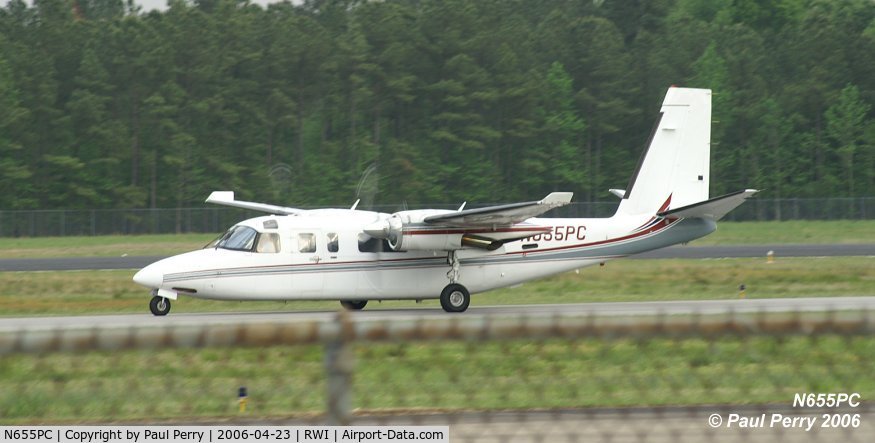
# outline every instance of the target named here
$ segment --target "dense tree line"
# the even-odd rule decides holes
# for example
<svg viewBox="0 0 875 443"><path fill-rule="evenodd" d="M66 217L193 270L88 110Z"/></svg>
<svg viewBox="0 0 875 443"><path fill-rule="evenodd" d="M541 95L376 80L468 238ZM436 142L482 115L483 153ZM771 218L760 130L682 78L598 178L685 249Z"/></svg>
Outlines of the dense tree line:
<svg viewBox="0 0 875 443"><path fill-rule="evenodd" d="M0 209L59 208L168 207L198 205L212 189L234 189L241 197L294 205L351 203L362 172L376 164L368 186L378 202L490 202L534 199L552 190L574 190L578 201L609 200L607 188L626 186L667 87L671 84L713 88L712 195L751 186L765 189L773 197L875 196L875 4L869 0L541 0L311 0L299 5L279 3L265 9L242 0L170 0L168 10L144 13L128 0L35 0L32 6L12 0L0 13Z"/></svg>

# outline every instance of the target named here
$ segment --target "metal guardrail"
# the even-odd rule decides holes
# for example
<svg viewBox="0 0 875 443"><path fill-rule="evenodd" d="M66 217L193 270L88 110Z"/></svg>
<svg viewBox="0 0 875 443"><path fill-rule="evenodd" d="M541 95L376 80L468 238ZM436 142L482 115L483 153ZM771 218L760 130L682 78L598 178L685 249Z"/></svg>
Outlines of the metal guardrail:
<svg viewBox="0 0 875 443"><path fill-rule="evenodd" d="M332 321L300 320L266 322L254 320L199 324L158 322L148 326L110 325L68 326L29 326L0 328L0 357L27 354L71 353L76 355L90 351L106 351L209 348L263 348L273 346L322 345L324 350L324 370L327 391L325 420L331 424L347 425L353 421L352 395L356 358L353 350L355 346L383 343L459 342L480 343L523 340L528 343L557 339L568 340L593 339L607 341L623 340L702 339L712 342L725 338L770 337L779 339L797 336L810 337L831 335L872 338L875 334L875 310L821 313L812 312L790 313L740 313L604 317L581 313L536 314L516 316L467 314L390 320L372 320L341 311Z"/></svg>
<svg viewBox="0 0 875 443"><path fill-rule="evenodd" d="M875 311L861 310L828 313L810 312L786 313L776 312L734 313L699 315L600 316L578 313L537 314L518 316L507 316L496 314L472 314L391 320L354 319L352 314L342 311L330 322L316 320L266 321L248 321L196 324L156 324L152 326L96 325L86 327L76 326L28 327L17 329L0 329L0 355L28 353L103 351L180 348L289 346L310 344L363 343L460 340L467 341L490 341L524 339L535 340L550 338L671 338L769 335L782 336L821 334L862 335L875 335Z"/></svg>
<svg viewBox="0 0 875 443"><path fill-rule="evenodd" d="M220 232L242 219L255 216L260 213L232 208L206 207L201 208L111 209L77 210L0 210L0 237L81 236L124 234L215 233ZM791 199L772 199L756 197L729 214L727 220L737 221L875 219L875 197ZM544 216L577 218L608 217L615 212L618 201L600 202L577 202L551 211ZM393 212L404 209L432 208L456 209L457 205L439 205L413 205L405 208L400 205L378 205L367 209L385 212ZM487 204L468 206L472 208Z"/></svg>

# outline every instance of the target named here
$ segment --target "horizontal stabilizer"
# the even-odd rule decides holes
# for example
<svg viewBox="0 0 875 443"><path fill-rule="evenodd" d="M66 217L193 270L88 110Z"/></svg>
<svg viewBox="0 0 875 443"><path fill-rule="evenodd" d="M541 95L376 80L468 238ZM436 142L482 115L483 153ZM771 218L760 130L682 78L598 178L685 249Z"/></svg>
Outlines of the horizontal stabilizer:
<svg viewBox="0 0 875 443"><path fill-rule="evenodd" d="M304 211L299 209L267 204L235 200L233 191L213 191L206 200L206 203L210 203L227 206L242 208L279 215L297 215Z"/></svg>
<svg viewBox="0 0 875 443"><path fill-rule="evenodd" d="M700 202L674 209L658 213L657 215L663 217L690 218L702 218L711 219L715 221L719 220L729 212L743 203L748 198L760 191L748 189L735 192Z"/></svg>
<svg viewBox="0 0 875 443"><path fill-rule="evenodd" d="M541 214L551 209L569 204L573 196L572 192L553 192L541 200L537 201L517 203L464 210L426 217L423 221L430 224L435 224L457 226L512 225Z"/></svg>
<svg viewBox="0 0 875 443"><path fill-rule="evenodd" d="M615 189L611 188L613 189L609 189L609 192L614 195L621 199L623 199L625 196L626 191L622 189Z"/></svg>

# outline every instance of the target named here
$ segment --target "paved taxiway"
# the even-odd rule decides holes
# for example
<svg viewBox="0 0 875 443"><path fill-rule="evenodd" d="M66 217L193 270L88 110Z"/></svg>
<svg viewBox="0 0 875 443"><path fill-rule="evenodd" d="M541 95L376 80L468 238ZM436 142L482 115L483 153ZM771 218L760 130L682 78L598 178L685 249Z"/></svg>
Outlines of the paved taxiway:
<svg viewBox="0 0 875 443"><path fill-rule="evenodd" d="M414 414L368 415L368 411L360 411L353 417L352 426L449 426L450 440L483 443L502 443L513 441L587 442L593 441L630 442L768 442L781 441L830 442L841 441L845 443L875 441L875 411L866 403L862 407L832 410L815 408L793 409L788 398L787 404L735 405L703 405L612 408L561 409L546 411L462 411L455 413L439 411ZM823 413L838 414L860 414L860 426L856 428L824 428L817 425L808 431L796 428L769 427L771 415L816 417L819 425ZM303 418L236 418L213 420L208 419L196 420L175 419L166 422L158 421L155 425L175 425L312 426L324 425L320 417ZM751 428L747 429L724 425L715 428L709 425L710 415L716 413L726 418L733 413L748 417L766 414L769 420L764 428ZM143 425L138 421L130 425Z"/></svg>
<svg viewBox="0 0 875 443"><path fill-rule="evenodd" d="M715 314L757 312L817 312L875 310L875 296L841 297L678 301L621 302L496 306L471 307L463 316L472 314L507 315L555 315L580 314L598 316L669 315L696 314ZM328 311L250 312L230 313L172 313L165 317L155 317L148 312L144 303L143 314L12 318L0 318L0 333L28 329L50 329L62 327L85 328L98 326L107 327L126 327L163 325L172 326L236 323L250 323L315 320L320 321L331 321L337 313ZM354 317L367 320L412 319L450 315L437 308L389 309L380 309L379 304L371 302L365 310L353 313ZM473 299L476 304L476 295Z"/></svg>
<svg viewBox="0 0 875 443"><path fill-rule="evenodd" d="M765 442L784 441L829 442L871 442L875 436L875 412L866 405L858 409L831 410L790 408L789 404L736 406L728 405L669 407L595 408L578 410L490 412L484 413L437 414L428 416L354 417L354 425L450 425L450 440L483 443L502 443L510 441L540 441L683 442ZM808 431L797 428L766 427L746 429L724 425L714 428L709 425L709 416L715 412L725 418L734 413L749 417L764 414L770 422L772 415L814 417L822 426L822 413L860 414L860 426L856 428L824 428L817 426Z"/></svg>
<svg viewBox="0 0 875 443"><path fill-rule="evenodd" d="M630 258L643 259L662 259L679 258L690 259L764 257L768 251L774 251L777 257L863 256L875 256L875 243L871 244L825 244L815 245L805 244L717 246L675 246L636 255ZM50 271L73 270L111 270L138 269L166 257L160 256L126 256L122 257L82 257L60 258L8 259L0 259L0 271Z"/></svg>

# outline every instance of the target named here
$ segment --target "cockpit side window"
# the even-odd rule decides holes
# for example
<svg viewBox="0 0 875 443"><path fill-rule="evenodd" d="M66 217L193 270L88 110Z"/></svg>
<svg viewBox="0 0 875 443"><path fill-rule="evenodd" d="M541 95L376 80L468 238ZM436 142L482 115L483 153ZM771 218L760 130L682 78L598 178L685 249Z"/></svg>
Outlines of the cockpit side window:
<svg viewBox="0 0 875 443"><path fill-rule="evenodd" d="M315 234L311 233L299 233L298 236L298 249L300 253L311 253L316 252L316 239Z"/></svg>
<svg viewBox="0 0 875 443"><path fill-rule="evenodd" d="M277 253L281 251L280 244L280 239L278 234L274 233L261 233L259 235L257 244L256 248L256 252L261 253Z"/></svg>
<svg viewBox="0 0 875 443"><path fill-rule="evenodd" d="M327 246L328 252L338 252L339 248L339 241L338 234L333 232L329 232L331 233L327 233Z"/></svg>

